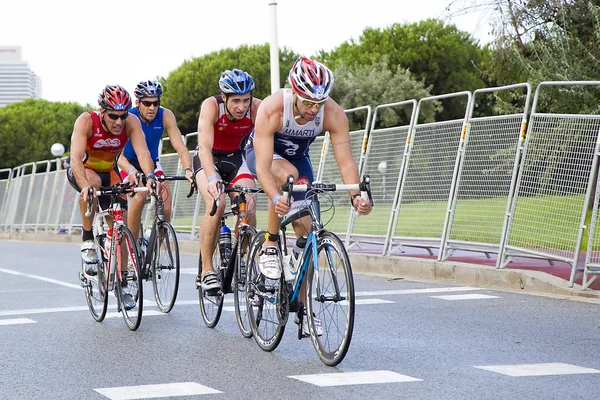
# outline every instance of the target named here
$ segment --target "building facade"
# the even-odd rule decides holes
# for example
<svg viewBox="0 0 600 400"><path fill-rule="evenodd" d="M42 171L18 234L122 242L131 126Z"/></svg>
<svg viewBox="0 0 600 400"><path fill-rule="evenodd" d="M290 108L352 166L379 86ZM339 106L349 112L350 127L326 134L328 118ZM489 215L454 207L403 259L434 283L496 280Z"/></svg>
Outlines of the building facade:
<svg viewBox="0 0 600 400"><path fill-rule="evenodd" d="M30 98L37 99L41 99L41 82L38 76L34 72L30 70L27 62L22 60L22 48L19 46L0 46L0 107L4 106Z"/></svg>

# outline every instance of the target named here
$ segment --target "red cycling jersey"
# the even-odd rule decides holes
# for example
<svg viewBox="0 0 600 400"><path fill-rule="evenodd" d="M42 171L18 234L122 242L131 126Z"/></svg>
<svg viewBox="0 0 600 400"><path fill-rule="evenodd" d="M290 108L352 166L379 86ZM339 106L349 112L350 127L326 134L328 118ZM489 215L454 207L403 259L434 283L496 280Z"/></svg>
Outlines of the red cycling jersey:
<svg viewBox="0 0 600 400"><path fill-rule="evenodd" d="M104 130L101 123L99 113L94 111L89 111L93 121L93 127L92 136L87 140L86 149L86 157L85 166L95 171L100 172L110 171L114 166L117 154L123 149L127 141L126 125L119 135L115 135Z"/></svg>
<svg viewBox="0 0 600 400"><path fill-rule="evenodd" d="M220 95L214 96L217 101L219 109L219 116L217 121L214 125L214 134L213 151L229 152L240 151L240 146L243 138L245 137L253 131L254 127L251 120L250 106L245 116L241 119L237 121L232 121L227 118L224 102Z"/></svg>

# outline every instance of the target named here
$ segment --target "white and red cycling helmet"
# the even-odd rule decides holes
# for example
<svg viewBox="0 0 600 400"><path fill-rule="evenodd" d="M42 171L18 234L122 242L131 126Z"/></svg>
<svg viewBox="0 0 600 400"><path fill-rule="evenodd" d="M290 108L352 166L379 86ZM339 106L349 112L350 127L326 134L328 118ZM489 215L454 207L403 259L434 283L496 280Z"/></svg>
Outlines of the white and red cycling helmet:
<svg viewBox="0 0 600 400"><path fill-rule="evenodd" d="M293 90L303 99L318 102L325 101L329 96L333 88L334 80L333 74L329 68L317 61L302 57L295 61L288 78Z"/></svg>

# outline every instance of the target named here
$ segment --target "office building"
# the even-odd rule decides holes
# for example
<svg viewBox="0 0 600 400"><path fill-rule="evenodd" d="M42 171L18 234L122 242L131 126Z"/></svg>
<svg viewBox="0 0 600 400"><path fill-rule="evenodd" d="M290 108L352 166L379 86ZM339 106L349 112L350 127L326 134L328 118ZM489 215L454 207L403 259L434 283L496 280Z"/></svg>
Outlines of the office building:
<svg viewBox="0 0 600 400"><path fill-rule="evenodd" d="M41 99L41 81L34 72L29 69L27 62L22 60L22 48L19 46L0 46L0 107L4 106L30 98L37 99Z"/></svg>

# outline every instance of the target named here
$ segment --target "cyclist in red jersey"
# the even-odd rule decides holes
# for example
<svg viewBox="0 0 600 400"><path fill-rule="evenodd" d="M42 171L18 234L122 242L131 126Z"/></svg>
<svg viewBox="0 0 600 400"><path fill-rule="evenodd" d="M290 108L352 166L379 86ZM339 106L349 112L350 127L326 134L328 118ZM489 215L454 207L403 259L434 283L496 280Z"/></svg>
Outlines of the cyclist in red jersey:
<svg viewBox="0 0 600 400"><path fill-rule="evenodd" d="M92 229L94 214L94 207L90 216L86 216L88 197L88 190L91 186L97 189L101 186L108 186L122 181L116 167L116 157L130 138L148 180L148 187L151 192L151 180L154 176L154 165L147 147L141 125L138 118L128 113L131 103L130 96L124 88L118 85L107 85L100 94L98 100L101 111L89 111L81 114L75 122L71 140L70 156L67 160L67 178L72 187L80 193L79 203L82 223L82 237L81 256L85 266L85 274L92 275L97 274L98 252L95 247ZM98 199L103 208L108 208L110 199L104 196ZM124 199L121 206L126 209L127 203ZM122 271L126 272L127 265L122 265ZM113 221L107 221L111 226Z"/></svg>
<svg viewBox="0 0 600 400"><path fill-rule="evenodd" d="M219 80L221 94L208 98L202 103L198 125L198 145L193 161L198 189L205 203L205 215L200 227L200 249L202 260L202 276L197 276L197 281L205 291L218 290L220 285L212 264L212 258L219 236L219 223L225 207L224 194L214 217L209 215L213 204L218 195L217 183L220 179L248 187L255 187L255 181L246 164L242 148L254 127L255 116L261 100L253 97L252 92L255 87L253 79L247 72L235 69L223 71ZM256 225L254 196L247 196L248 220L251 225ZM232 199L238 194L230 193Z"/></svg>

